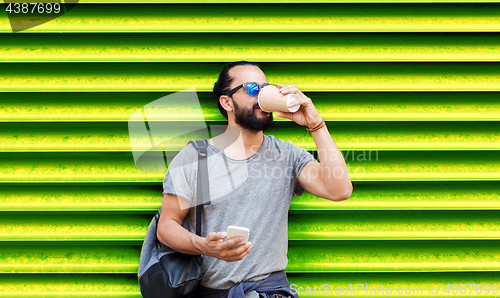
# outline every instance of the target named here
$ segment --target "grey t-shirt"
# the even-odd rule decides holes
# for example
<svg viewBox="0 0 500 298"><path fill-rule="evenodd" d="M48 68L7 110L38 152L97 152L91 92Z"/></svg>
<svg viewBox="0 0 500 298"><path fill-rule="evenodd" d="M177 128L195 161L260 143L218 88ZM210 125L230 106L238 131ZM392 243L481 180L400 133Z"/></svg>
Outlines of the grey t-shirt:
<svg viewBox="0 0 500 298"><path fill-rule="evenodd" d="M208 158L209 183L211 204L203 207L202 237L213 232L226 231L229 224L250 228L249 241L253 243L250 252L240 261L228 262L209 256L203 256L202 270L204 275L200 285L215 289L227 289L243 281L258 281L267 277L270 273L285 269L287 261L288 236L287 232L288 212L293 195L300 196L305 190L298 185L298 178L304 166L315 158L307 151L291 143L265 135L261 146L255 154L243 160L236 160L226 156L214 146L209 145ZM192 145L188 145L177 154L170 164L163 183L164 193L178 195L192 203L196 197L198 157L196 149ZM195 233L194 208L189 211L182 226Z"/></svg>

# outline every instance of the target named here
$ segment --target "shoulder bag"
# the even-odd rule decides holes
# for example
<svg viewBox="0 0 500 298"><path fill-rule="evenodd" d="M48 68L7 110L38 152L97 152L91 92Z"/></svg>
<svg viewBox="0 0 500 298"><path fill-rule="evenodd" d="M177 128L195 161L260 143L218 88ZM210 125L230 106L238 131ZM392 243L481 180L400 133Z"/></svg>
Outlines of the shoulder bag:
<svg viewBox="0 0 500 298"><path fill-rule="evenodd" d="M141 293L144 298L193 298L202 278L202 255L190 255L177 252L161 243L157 238L157 226L160 215L161 208L152 220L147 232L141 251L138 279ZM197 192L195 209L196 231L197 236L201 236L202 210L204 203L209 204L207 153L208 144L207 140L189 141L197 150L198 155Z"/></svg>

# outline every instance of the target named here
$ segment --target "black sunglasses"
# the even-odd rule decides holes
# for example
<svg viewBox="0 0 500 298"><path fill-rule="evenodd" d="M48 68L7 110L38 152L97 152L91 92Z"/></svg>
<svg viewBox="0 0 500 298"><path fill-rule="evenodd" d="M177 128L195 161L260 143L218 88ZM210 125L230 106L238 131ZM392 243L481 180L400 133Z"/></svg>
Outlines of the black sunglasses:
<svg viewBox="0 0 500 298"><path fill-rule="evenodd" d="M257 96L262 88L271 84L266 84L260 85L256 83L244 83L234 88L227 93L226 96L230 96L230 97L237 91L243 87L245 88L247 94L251 96Z"/></svg>

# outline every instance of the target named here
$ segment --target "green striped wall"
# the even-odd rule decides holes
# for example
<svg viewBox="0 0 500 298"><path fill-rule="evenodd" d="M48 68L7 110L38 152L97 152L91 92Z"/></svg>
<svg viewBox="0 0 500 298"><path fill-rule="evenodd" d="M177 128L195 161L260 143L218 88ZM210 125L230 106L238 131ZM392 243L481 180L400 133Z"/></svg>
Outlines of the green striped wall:
<svg viewBox="0 0 500 298"><path fill-rule="evenodd" d="M224 120L211 100L210 91L224 61L249 60L260 62L271 83L295 84L312 98L346 160L355 190L349 200L333 203L307 194L292 201L289 222L288 276L292 284L317 291L300 297L333 297L330 287L371 286L375 292L363 290L344 295L364 297L378 296L376 289L391 287L394 296L398 287L414 291L406 297L445 297L445 284L457 284L457 296L462 284L482 284L481 288L462 288L462 297L500 297L484 285L500 284L500 6L499 1L387 1L383 4L368 0L310 1L227 1L85 0L64 16L14 35L3 9L0 14L0 297L140 297L136 274L143 237L154 212L161 206L163 173L143 173L135 167L131 151L127 121L137 109L169 93L196 87L207 124L216 126ZM315 144L302 127L278 118L270 133L314 152ZM182 102L168 110L170 125L184 127L196 116ZM175 139L163 146L170 156L187 144L186 139ZM428 293L438 283L439 293Z"/></svg>

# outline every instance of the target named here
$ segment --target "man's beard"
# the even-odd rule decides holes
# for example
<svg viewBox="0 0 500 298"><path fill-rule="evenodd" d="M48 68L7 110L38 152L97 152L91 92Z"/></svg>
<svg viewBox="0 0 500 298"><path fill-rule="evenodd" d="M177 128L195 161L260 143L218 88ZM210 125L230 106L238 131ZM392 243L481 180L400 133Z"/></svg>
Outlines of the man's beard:
<svg viewBox="0 0 500 298"><path fill-rule="evenodd" d="M258 104L254 105L251 109L247 109L241 108L237 105L235 101L233 100L235 111L235 122L240 126L245 129L253 131L261 131L265 132L272 126L273 122L273 117L272 112L268 115L261 118L256 115L256 109L258 106Z"/></svg>

